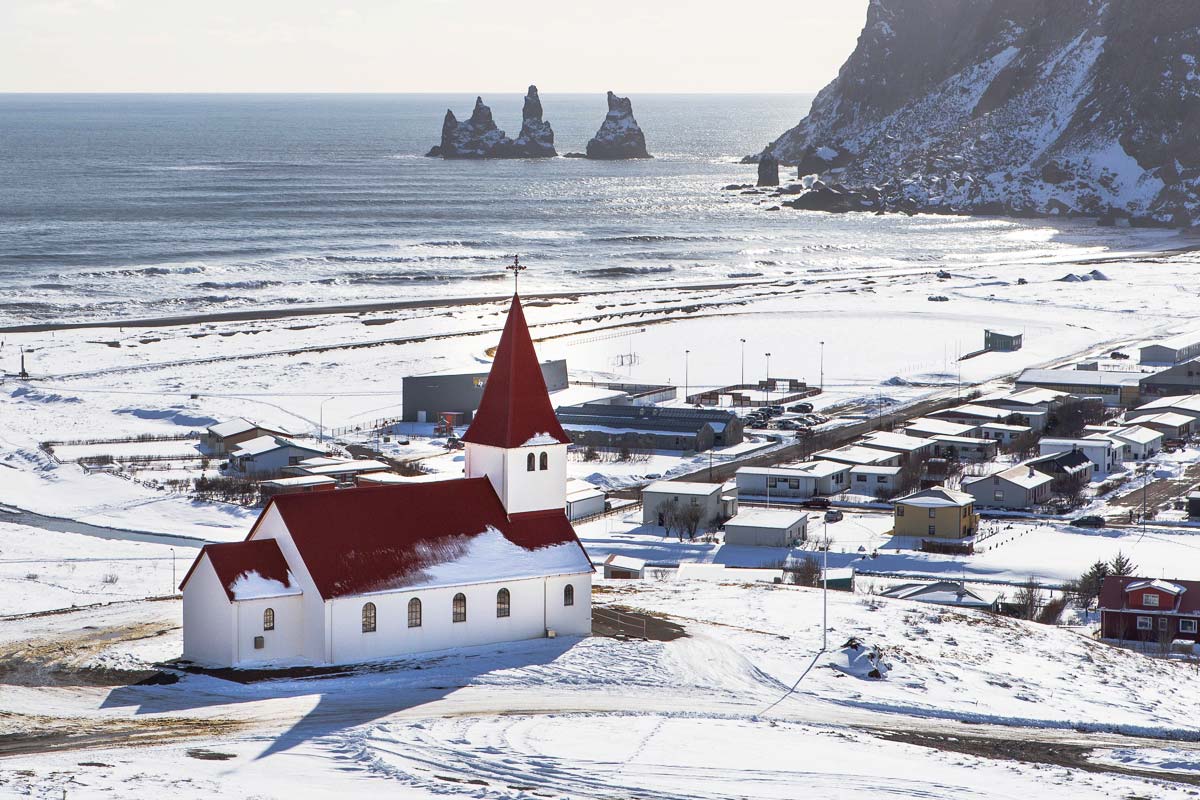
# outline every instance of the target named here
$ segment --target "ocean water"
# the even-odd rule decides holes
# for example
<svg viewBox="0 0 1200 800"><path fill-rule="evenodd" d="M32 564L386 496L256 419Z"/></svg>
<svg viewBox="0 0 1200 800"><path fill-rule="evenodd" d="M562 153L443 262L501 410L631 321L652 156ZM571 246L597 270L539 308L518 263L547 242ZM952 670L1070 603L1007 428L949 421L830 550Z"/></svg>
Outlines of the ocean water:
<svg viewBox="0 0 1200 800"><path fill-rule="evenodd" d="M438 140L445 108L467 117L475 98L462 95L0 95L0 324L150 316L256 307L501 293L507 288L504 266L515 252L530 269L522 275L523 291L645 286L818 274L853 268L929 265L1068 255L1129 244L1139 233L1100 229L1087 222L1055 224L1010 220L772 212L722 185L754 180L754 167L736 163L804 116L811 95L634 95L634 109L655 160L597 163L581 159L449 162L422 156ZM560 153L582 150L606 112L602 95L549 95L541 97ZM487 96L498 125L514 137L520 126L521 95Z"/></svg>

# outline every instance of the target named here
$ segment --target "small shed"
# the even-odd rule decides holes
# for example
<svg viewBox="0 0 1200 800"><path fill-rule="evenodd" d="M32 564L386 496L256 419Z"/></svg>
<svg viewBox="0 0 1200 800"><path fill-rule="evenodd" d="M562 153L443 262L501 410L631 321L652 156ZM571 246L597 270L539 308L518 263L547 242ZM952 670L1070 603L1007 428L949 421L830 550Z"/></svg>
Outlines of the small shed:
<svg viewBox="0 0 1200 800"><path fill-rule="evenodd" d="M823 585L827 588L833 590L853 592L854 590L855 570L853 566L838 568L830 568L822 571L822 577Z"/></svg>
<svg viewBox="0 0 1200 800"><path fill-rule="evenodd" d="M646 562L642 559L615 554L611 554L603 561L603 576L607 579L639 579L644 578L644 574Z"/></svg>
<svg viewBox="0 0 1200 800"><path fill-rule="evenodd" d="M997 352L1010 352L1020 350L1023 345L1023 333L1012 330L1000 330L984 329L984 346L985 350Z"/></svg>
<svg viewBox="0 0 1200 800"><path fill-rule="evenodd" d="M777 547L792 547L806 539L808 517L806 512L799 510L771 508L752 508L740 510L738 514L725 523L725 545Z"/></svg>
<svg viewBox="0 0 1200 800"><path fill-rule="evenodd" d="M568 518L573 521L605 512L606 506L606 496L604 492L594 485L583 480L571 478L567 481L566 492L566 511Z"/></svg>

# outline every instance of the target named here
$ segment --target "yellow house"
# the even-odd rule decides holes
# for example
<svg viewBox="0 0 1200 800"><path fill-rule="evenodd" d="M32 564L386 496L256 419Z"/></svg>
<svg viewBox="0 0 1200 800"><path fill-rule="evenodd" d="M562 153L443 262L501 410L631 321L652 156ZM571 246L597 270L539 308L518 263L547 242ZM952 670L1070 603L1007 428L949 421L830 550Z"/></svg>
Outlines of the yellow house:
<svg viewBox="0 0 1200 800"><path fill-rule="evenodd" d="M929 537L948 539L962 539L973 535L978 529L978 516L974 510L975 497L967 493L942 487L934 487L914 493L894 502L894 534L898 536Z"/></svg>

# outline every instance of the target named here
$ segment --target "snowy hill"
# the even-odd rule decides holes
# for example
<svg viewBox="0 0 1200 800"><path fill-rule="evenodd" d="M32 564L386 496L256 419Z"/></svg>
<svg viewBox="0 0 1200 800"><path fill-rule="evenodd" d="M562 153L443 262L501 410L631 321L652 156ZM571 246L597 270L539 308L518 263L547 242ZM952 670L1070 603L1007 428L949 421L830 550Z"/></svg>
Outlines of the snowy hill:
<svg viewBox="0 0 1200 800"><path fill-rule="evenodd" d="M834 80L819 93L808 116L765 149L783 163L798 164L800 176L813 173L865 194L865 207L924 210L1125 216L1160 224L1195 224L1200 213L1200 71L1200 4L1172 1L1149 3L1121 0L872 0L856 47Z"/></svg>

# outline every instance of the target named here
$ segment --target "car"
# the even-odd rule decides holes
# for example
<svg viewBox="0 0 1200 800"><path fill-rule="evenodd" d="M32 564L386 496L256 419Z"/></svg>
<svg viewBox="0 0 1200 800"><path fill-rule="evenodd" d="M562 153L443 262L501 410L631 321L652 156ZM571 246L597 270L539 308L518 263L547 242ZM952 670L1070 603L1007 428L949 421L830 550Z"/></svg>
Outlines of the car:
<svg viewBox="0 0 1200 800"><path fill-rule="evenodd" d="M785 413L785 408L781 405L773 405L768 407L773 414L778 415Z"/></svg>
<svg viewBox="0 0 1200 800"><path fill-rule="evenodd" d="M824 517L824 522L836 522L841 521L844 517L844 512L838 509L830 509L825 512Z"/></svg>
<svg viewBox="0 0 1200 800"><path fill-rule="evenodd" d="M813 431L809 428L805 427L800 427L795 430L795 438L810 438L814 435Z"/></svg>
<svg viewBox="0 0 1200 800"><path fill-rule="evenodd" d="M1127 354L1117 350L1115 350L1110 353L1110 358L1117 360L1126 360L1131 357Z"/></svg>
<svg viewBox="0 0 1200 800"><path fill-rule="evenodd" d="M831 506L831 502L828 498L820 497L812 497L802 502L800 506L807 508L826 509Z"/></svg>
<svg viewBox="0 0 1200 800"><path fill-rule="evenodd" d="M790 419L784 419L777 422L777 428L784 430L794 430L799 427L799 423Z"/></svg>
<svg viewBox="0 0 1200 800"><path fill-rule="evenodd" d="M657 480L662 478L662 475L659 473L649 473L645 475L644 474L644 478L648 480Z"/></svg>
<svg viewBox="0 0 1200 800"><path fill-rule="evenodd" d="M1103 517L1096 515L1088 515L1075 519L1070 525L1077 527L1100 528L1106 527L1106 522Z"/></svg>
<svg viewBox="0 0 1200 800"><path fill-rule="evenodd" d="M800 403L794 404L787 409L790 411L796 413L811 413L813 410L813 405L810 403L804 402Z"/></svg>

